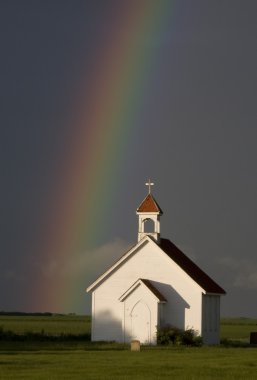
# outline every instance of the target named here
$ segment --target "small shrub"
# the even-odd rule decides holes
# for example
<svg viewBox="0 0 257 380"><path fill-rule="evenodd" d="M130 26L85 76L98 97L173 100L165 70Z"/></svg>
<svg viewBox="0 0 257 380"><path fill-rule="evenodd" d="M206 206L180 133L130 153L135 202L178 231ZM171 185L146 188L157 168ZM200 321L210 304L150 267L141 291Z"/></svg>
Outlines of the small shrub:
<svg viewBox="0 0 257 380"><path fill-rule="evenodd" d="M168 344L180 345L195 346L201 346L202 344L202 339L194 329L189 329L183 330L176 327L170 325L166 325L166 326L157 329L157 344L165 345Z"/></svg>
<svg viewBox="0 0 257 380"><path fill-rule="evenodd" d="M178 343L179 339L180 330L174 326L166 325L166 326L157 330L157 340L158 344L163 344L161 345L168 344L173 344Z"/></svg>

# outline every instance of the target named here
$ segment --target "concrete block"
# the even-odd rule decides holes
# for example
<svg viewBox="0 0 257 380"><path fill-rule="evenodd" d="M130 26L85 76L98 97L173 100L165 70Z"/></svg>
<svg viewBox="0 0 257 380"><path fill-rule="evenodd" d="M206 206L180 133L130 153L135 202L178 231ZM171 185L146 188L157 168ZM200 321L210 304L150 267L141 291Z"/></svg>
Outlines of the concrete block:
<svg viewBox="0 0 257 380"><path fill-rule="evenodd" d="M131 351L140 351L140 341L138 340L132 340L131 343Z"/></svg>

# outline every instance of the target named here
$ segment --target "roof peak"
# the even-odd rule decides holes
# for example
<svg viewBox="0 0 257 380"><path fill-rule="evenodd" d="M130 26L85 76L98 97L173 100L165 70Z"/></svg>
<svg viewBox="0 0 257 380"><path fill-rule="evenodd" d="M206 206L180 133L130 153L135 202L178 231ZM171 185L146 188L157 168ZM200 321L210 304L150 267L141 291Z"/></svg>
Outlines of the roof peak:
<svg viewBox="0 0 257 380"><path fill-rule="evenodd" d="M169 239L163 238L160 239L160 244L158 245L150 236L146 236L132 247L122 256L105 272L93 283L87 288L87 292L92 291L110 275L142 248L145 247L148 243L152 244L156 244L156 246L174 262L197 284L204 290L205 294L215 294L219 295L226 294L225 290L222 288L200 268L188 257L173 243ZM148 287L156 283L144 278L140 278L135 282L142 281Z"/></svg>
<svg viewBox="0 0 257 380"><path fill-rule="evenodd" d="M144 212L154 213L163 214L163 213L160 207L155 199L151 193L148 193L137 209L137 213L146 213Z"/></svg>

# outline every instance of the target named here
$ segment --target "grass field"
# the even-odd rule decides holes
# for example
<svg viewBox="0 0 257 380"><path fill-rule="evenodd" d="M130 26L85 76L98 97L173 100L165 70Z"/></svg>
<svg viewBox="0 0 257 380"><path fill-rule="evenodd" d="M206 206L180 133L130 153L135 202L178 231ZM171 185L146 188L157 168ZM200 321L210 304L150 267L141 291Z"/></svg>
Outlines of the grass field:
<svg viewBox="0 0 257 380"><path fill-rule="evenodd" d="M64 315L62 316L58 315L48 316L0 316L0 326L5 330L9 330L19 334L23 334L29 332L37 332L39 333L43 331L48 334L69 334L78 335L88 333L90 332L90 326L91 320L89 316ZM253 331L257 331L257 319L241 318L225 318L221 320L221 339L230 339L249 340L250 332Z"/></svg>
<svg viewBox="0 0 257 380"><path fill-rule="evenodd" d="M199 348L184 348L145 348L140 353L127 350L118 351L112 350L86 351L87 350L59 351L17 352L7 352L0 355L0 380L7 380L23 380L48 380L70 379L74 380L95 379L145 379L149 380L154 379L218 379L230 380L235 379L242 379L246 380L257 379L257 350L255 349L207 347Z"/></svg>
<svg viewBox="0 0 257 380"><path fill-rule="evenodd" d="M221 324L220 331L221 339L230 339L235 340L237 339L242 340L249 341L250 333L250 332L257 331L257 319L241 318L224 318L221 320Z"/></svg>
<svg viewBox="0 0 257 380"><path fill-rule="evenodd" d="M35 332L39 333L43 331L49 334L60 334L65 333L77 335L81 334L90 333L90 328L91 318L88 316L62 315L44 316L4 316L0 315L0 326L5 330L9 330L19 334L23 334L29 332Z"/></svg>
<svg viewBox="0 0 257 380"><path fill-rule="evenodd" d="M0 380L7 380L25 379L30 380L50 380L69 379L73 380L96 379L169 379L173 378L180 379L257 379L257 348L243 347L234 348L221 346L215 347L188 347L174 346L152 347L142 347L141 353L131 352L128 345L109 343L92 343L88 341L68 341L44 341L40 342L34 341L0 341ZM42 332L53 334L68 334L79 335L89 331L90 327L90 318L82 316L16 317L0 316L0 326L5 330L11 330L21 334L28 332ZM221 332L222 338L247 341L251 331L257 331L257 320L241 318L237 319L222 319Z"/></svg>

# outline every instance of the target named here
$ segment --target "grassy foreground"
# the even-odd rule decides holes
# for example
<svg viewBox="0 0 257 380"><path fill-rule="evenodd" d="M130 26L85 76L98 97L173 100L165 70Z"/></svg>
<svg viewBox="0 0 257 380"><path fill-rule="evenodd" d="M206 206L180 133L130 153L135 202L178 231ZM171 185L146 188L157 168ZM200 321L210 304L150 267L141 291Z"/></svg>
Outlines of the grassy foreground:
<svg viewBox="0 0 257 380"><path fill-rule="evenodd" d="M11 379L42 380L73 379L71 380L98 379L170 379L174 378L181 379L245 379L249 380L257 378L257 349L208 347L196 348L173 348L145 348L140 352L131 352L127 349L119 351L113 350L85 351L81 350L71 351L49 351L27 352L7 352L0 355L0 379L6 380Z"/></svg>
<svg viewBox="0 0 257 380"><path fill-rule="evenodd" d="M18 379L35 380L51 380L68 379L72 380L97 379L156 379L226 379L257 379L257 347L249 348L240 347L236 348L220 346L216 347L188 347L174 346L152 347L142 347L141 352L131 352L128 345L109 343L93 343L81 339L48 341L26 340L22 341L0 340L0 380L14 380ZM5 331L12 331L18 334L25 334L29 332L57 335L65 334L80 335L90 332L90 318L83 316L0 316L0 327ZM257 320L240 318L238 319L223 319L221 325L221 338L245 341L249 341L249 333L257 330Z"/></svg>

